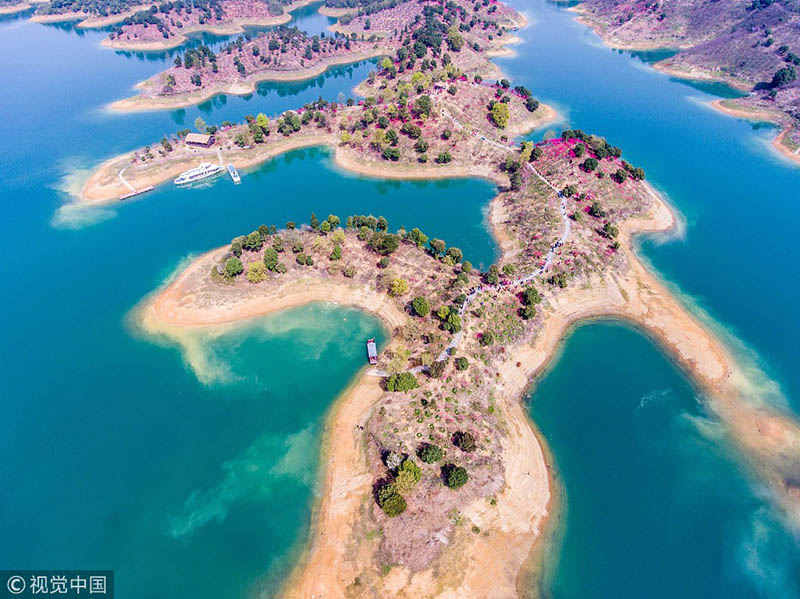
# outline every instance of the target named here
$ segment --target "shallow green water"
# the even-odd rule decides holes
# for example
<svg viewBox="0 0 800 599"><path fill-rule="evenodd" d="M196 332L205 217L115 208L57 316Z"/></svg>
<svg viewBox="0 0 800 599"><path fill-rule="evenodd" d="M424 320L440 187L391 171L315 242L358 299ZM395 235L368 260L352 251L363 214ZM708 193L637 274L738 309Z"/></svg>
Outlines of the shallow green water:
<svg viewBox="0 0 800 599"><path fill-rule="evenodd" d="M70 198L86 170L109 156L141 146L203 117L209 124L261 111L273 114L323 96L333 100L348 96L373 63L342 67L307 82L261 85L251 97L217 97L201 106L176 111L121 115L105 112L104 104L131 94L131 85L163 68L169 53L128 55L98 48L103 32L83 32L7 19L0 22L0 81L0 106L5 142L0 144L1 204L6 226L0 239L0 309L7 316L0 341L0 393L5 411L0 423L0 531L0 567L110 567L116 570L119 596L270 597L305 536L316 473L320 424L327 408L363 364L364 338L383 334L375 320L353 311L317 305L272 317L208 343L208 384L186 367L178 350L140 338L127 322L129 311L192 254L221 244L260 225L359 211L386 215L392 226L416 226L461 248L475 264L490 264L496 251L482 221L494 186L477 180L428 183L382 182L338 173L324 150L296 151L249 172L237 188L226 179L189 191L166 186L133 202L103 209L75 209ZM748 480L682 378L646 339L618 327L604 325L578 330L563 357L535 392L532 414L552 445L568 497L561 558L551 569L551 592L558 597L656 596L717 597L797 596L798 543L777 525L762 491ZM601 48L594 36L562 10L538 0L524 5L534 25L520 34L519 58L498 61L513 78L562 111L563 123L604 134L668 194L688 220L685 237L665 243L643 242L645 257L723 329L744 341L738 348L777 384L768 397L796 407L800 378L795 365L800 324L793 311L798 271L791 212L800 180L800 171L778 160L765 147L773 132L716 114L702 104L724 91L718 86L689 86L650 71L643 59ZM324 26L312 12L300 17Z"/></svg>

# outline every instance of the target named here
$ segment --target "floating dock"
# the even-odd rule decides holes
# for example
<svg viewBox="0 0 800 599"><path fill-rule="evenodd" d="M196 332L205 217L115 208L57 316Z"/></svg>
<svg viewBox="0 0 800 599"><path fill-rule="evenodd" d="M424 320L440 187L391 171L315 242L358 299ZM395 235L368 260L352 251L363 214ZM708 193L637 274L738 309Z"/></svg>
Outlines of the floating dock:
<svg viewBox="0 0 800 599"><path fill-rule="evenodd" d="M369 339L368 339L366 344L368 360L370 364L374 365L378 363L377 354L377 349L374 337Z"/></svg>
<svg viewBox="0 0 800 599"><path fill-rule="evenodd" d="M148 186L138 189L134 189L128 193L119 196L119 200L126 200L153 190L155 186Z"/></svg>
<svg viewBox="0 0 800 599"><path fill-rule="evenodd" d="M241 182L240 176L237 170L232 163L227 165L227 170L231 178L236 185Z"/></svg>

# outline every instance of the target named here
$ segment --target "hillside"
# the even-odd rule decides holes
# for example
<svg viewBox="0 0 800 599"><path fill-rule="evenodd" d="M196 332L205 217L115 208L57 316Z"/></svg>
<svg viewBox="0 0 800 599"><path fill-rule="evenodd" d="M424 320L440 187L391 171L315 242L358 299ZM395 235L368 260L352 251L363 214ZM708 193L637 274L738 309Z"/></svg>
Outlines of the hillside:
<svg viewBox="0 0 800 599"><path fill-rule="evenodd" d="M659 63L655 67L680 77L720 80L749 93L747 97L725 104L734 112L776 122L785 129L781 137L782 150L796 156L800 145L800 83L797 79L797 70L800 66L800 2L796 0L754 0L750 3L731 0L680 0L676 2L599 0L587 0L573 10L581 14L580 20L593 27L609 46L631 49L650 49L660 47L672 47L679 50L675 55Z"/></svg>

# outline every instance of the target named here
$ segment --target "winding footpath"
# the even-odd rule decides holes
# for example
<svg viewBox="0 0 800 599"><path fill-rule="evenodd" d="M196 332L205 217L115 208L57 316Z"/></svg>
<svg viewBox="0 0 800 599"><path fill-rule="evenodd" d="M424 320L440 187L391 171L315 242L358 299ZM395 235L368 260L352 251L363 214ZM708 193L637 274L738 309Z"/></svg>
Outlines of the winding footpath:
<svg viewBox="0 0 800 599"><path fill-rule="evenodd" d="M559 200L559 210L564 227L559 239L550 246L544 263L534 272L517 279L495 284L486 284L470 290L460 308L458 313L461 318L471 303L477 298L479 294L488 291L501 291L525 285L529 283L546 272L552 264L557 251L566 241L571 231L571 222L567 214L566 199L558 189L536 170L532 163L527 163L528 168L542 181L555 192ZM463 337L463 331L458 331L452 338L449 344L435 360L441 362L449 357L459 345ZM514 149L511 145L505 145L482 136L481 140L503 150ZM466 130L459 122L442 108L442 114L450 118L456 128ZM376 376L386 377L388 373L382 370L372 369L367 373ZM409 371L415 374L426 370L426 366L417 366Z"/></svg>

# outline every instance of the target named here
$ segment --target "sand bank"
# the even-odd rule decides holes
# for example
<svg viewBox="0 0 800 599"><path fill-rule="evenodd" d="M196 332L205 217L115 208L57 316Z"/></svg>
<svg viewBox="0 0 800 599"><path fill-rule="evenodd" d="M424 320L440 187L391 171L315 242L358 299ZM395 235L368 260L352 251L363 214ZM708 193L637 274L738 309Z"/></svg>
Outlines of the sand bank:
<svg viewBox="0 0 800 599"><path fill-rule="evenodd" d="M210 150L188 150L171 156L165 159L159 159L141 164L131 164L133 152L110 159L99 166L84 183L80 196L81 201L92 204L99 204L117 201L119 197L129 191L119 177L119 173L127 166L124 175L125 179L136 188L140 189L151 185L156 186L170 181L182 172L204 161L216 162L218 158L215 148ZM280 154L305 147L327 145L330 140L329 136L316 135L303 137L283 138L277 142L258 146L254 149L221 150L224 164L233 162L242 170L262 163Z"/></svg>
<svg viewBox="0 0 800 599"><path fill-rule="evenodd" d="M710 102L712 107L730 116L756 121L763 121L773 123L783 127L779 134L772 141L772 146L781 154L796 164L800 164L800 153L786 146L783 142L785 136L790 130L790 126L786 126L785 120L780 113L770 111L731 105L729 100L718 99Z"/></svg>
<svg viewBox="0 0 800 599"><path fill-rule="evenodd" d="M0 15L10 15L20 13L32 8L32 4L23 2L23 3L6 6L0 6Z"/></svg>
<svg viewBox="0 0 800 599"><path fill-rule="evenodd" d="M188 94L180 94L172 96L157 96L139 95L116 101L108 105L109 109L124 112L158 110L171 110L195 105L206 101L218 95L247 95L255 93L258 84L265 81L286 82L307 80L324 74L328 69L356 63L386 54L384 47L370 50L325 61L311 68L293 71L255 73L234 82L221 82ZM148 82L144 81L136 85L136 89L143 89Z"/></svg>

